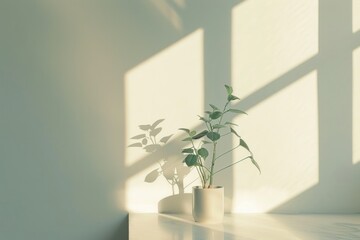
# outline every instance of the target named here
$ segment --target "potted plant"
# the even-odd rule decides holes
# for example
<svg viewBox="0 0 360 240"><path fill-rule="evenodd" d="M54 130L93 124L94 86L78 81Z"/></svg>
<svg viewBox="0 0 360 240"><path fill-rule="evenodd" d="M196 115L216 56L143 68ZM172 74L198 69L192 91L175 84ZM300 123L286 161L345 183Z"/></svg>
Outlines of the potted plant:
<svg viewBox="0 0 360 240"><path fill-rule="evenodd" d="M253 154L248 145L240 135L234 129L235 123L224 121L229 114L246 114L244 111L230 107L232 102L240 99L233 94L233 90L231 86L225 85L227 93L227 100L223 108L221 109L210 103L211 110L205 112L206 116L199 116L205 129L197 133L196 131L185 128L178 129L186 132L187 136L183 141L188 142L190 146L181 150L186 155L183 161L188 167L195 168L199 176L202 185L193 187L193 208L192 213L195 221L200 222L217 223L222 221L224 213L224 188L221 186L214 185L213 179L216 174L244 160L249 159L257 169L261 172L258 164L255 160ZM240 147L246 149L249 155L229 165L216 169L215 165L218 159ZM238 139L238 144L229 150L219 154L217 151L217 144L226 137L232 135Z"/></svg>

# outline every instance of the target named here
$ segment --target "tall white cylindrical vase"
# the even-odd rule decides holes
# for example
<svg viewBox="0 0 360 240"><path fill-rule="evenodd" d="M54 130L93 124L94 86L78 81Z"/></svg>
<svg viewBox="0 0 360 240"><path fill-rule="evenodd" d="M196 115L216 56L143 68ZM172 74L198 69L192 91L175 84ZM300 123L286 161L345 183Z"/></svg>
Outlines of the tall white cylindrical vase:
<svg viewBox="0 0 360 240"><path fill-rule="evenodd" d="M196 222L214 224L223 222L224 210L224 188L221 186L213 186L210 188L203 188L196 185L193 189L193 204L192 213L193 217Z"/></svg>

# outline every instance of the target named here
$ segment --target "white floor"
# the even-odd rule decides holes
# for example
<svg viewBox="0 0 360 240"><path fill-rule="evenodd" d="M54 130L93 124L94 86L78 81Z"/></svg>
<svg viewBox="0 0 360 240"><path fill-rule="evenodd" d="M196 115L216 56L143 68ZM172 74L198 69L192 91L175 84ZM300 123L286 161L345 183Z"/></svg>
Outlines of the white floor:
<svg viewBox="0 0 360 240"><path fill-rule="evenodd" d="M328 240L360 240L360 214L348 215L289 215L267 214L236 214L226 215L222 224L210 225L195 223L190 215L175 215L159 214L153 213L149 214L131 213L129 217L129 240L136 240L152 239L157 240L231 240L235 239L254 240Z"/></svg>

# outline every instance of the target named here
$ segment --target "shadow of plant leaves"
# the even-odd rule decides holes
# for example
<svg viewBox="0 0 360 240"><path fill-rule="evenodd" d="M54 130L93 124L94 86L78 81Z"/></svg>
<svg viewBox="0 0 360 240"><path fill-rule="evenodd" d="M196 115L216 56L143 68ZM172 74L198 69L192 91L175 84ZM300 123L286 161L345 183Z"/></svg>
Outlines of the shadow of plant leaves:
<svg viewBox="0 0 360 240"><path fill-rule="evenodd" d="M155 129L159 124L165 120L166 119L160 119L156 121L151 125L151 129Z"/></svg>
<svg viewBox="0 0 360 240"><path fill-rule="evenodd" d="M152 183L153 182L157 179L160 174L159 169L156 169L147 174L144 181L148 183Z"/></svg>
<svg viewBox="0 0 360 240"><path fill-rule="evenodd" d="M179 188L178 189L178 193L184 193L184 177L192 170L184 165L181 158L180 160L178 157L172 156L165 156L169 145L167 144L169 140L173 135L173 134L161 137L158 136L163 129L158 125L166 119L158 119L154 123L141 125L138 126L142 133L134 136L130 139L133 139L138 142L129 145L128 147L137 147L142 148L145 152L154 154L159 153L157 161L160 166L160 168L153 170L145 176L144 182L151 183L157 180L160 175L164 175L163 176L171 186L173 194L175 194L175 187ZM156 139L160 138L160 140Z"/></svg>
<svg viewBox="0 0 360 240"><path fill-rule="evenodd" d="M140 143L134 143L132 144L131 144L127 147L142 147L142 144Z"/></svg>
<svg viewBox="0 0 360 240"><path fill-rule="evenodd" d="M150 131L150 136L154 136L154 137L160 133L162 129L163 128L157 128L155 129Z"/></svg>
<svg viewBox="0 0 360 240"><path fill-rule="evenodd" d="M174 135L172 134L168 136L166 136L160 139L160 142L165 143L163 144L167 143L167 141Z"/></svg>
<svg viewBox="0 0 360 240"><path fill-rule="evenodd" d="M150 144L152 145L148 145L144 147L145 151L148 152L152 153L155 152L161 148L162 147L158 144Z"/></svg>

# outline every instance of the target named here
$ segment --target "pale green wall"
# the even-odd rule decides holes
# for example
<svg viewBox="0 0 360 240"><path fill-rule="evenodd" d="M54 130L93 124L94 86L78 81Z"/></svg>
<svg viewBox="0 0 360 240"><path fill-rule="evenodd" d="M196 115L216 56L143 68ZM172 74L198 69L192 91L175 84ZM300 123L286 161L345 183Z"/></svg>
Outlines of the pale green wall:
<svg viewBox="0 0 360 240"><path fill-rule="evenodd" d="M0 239L16 240L25 239L65 239L69 240L92 239L127 239L127 215L124 204L125 189L124 150L124 109L123 76L127 68L150 51L149 47L143 49L146 42L151 41L150 31L143 22L153 22L157 27L156 16L149 15L146 11L142 14L142 5L118 1L0 1L0 8L0 154Z"/></svg>

